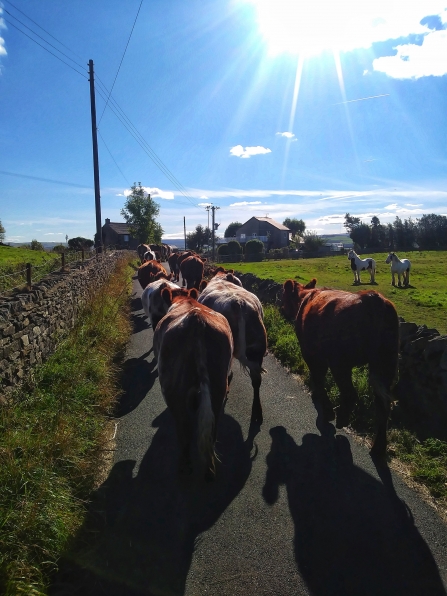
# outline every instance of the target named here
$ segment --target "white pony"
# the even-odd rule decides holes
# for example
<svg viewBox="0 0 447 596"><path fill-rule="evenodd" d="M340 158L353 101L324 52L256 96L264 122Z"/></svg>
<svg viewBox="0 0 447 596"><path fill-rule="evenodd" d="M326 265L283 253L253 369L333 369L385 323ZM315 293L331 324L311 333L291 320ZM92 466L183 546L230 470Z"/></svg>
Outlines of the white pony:
<svg viewBox="0 0 447 596"><path fill-rule="evenodd" d="M360 271L366 270L369 271L370 277L370 283L375 284L376 263L374 259L370 258L362 259L357 255L355 251L351 249L348 253L347 257L351 262L351 268L354 274L354 284L361 284L360 275Z"/></svg>
<svg viewBox="0 0 447 596"><path fill-rule="evenodd" d="M401 274L403 278L403 284L406 288L409 284L409 279L411 266L411 262L407 259L400 260L394 252L390 252L386 260L386 265L391 263L392 285L395 286L395 275L397 272L398 280L398 286L401 287Z"/></svg>

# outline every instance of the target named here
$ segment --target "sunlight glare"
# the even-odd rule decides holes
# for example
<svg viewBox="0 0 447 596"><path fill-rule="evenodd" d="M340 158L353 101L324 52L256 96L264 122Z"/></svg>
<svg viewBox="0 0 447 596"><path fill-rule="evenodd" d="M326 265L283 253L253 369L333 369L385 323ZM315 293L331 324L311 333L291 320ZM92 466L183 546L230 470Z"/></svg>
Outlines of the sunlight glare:
<svg viewBox="0 0 447 596"><path fill-rule="evenodd" d="M408 31L415 33L425 33L429 30L417 21L425 14L438 14L443 0L409 0L408 7L403 7L400 0L245 0L256 6L259 30L268 43L270 53L275 54L286 52L296 54L315 55L327 50L338 52L351 50L357 48L367 48L375 41L396 38Z"/></svg>

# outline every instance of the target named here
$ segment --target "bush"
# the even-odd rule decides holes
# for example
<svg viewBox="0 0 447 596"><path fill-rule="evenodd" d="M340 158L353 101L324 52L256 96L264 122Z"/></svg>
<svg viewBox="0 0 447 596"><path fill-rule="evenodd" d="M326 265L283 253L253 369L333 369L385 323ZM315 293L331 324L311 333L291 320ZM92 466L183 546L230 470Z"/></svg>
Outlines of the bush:
<svg viewBox="0 0 447 596"><path fill-rule="evenodd" d="M229 253L228 244L221 244L218 248L217 252L219 256L221 256L228 255Z"/></svg>
<svg viewBox="0 0 447 596"><path fill-rule="evenodd" d="M225 254L234 255L238 255L242 254L242 248L239 242L235 240L230 240L226 246L227 246L228 252Z"/></svg>
<svg viewBox="0 0 447 596"><path fill-rule="evenodd" d="M60 244L53 247L52 252L60 254L64 253L66 251L66 247L64 245Z"/></svg>
<svg viewBox="0 0 447 596"><path fill-rule="evenodd" d="M304 250L308 252L312 252L316 251L325 244L325 240L319 236L318 236L316 232L310 231L303 234L304 244Z"/></svg>
<svg viewBox="0 0 447 596"><path fill-rule="evenodd" d="M29 249L33 250L44 251L44 247L43 246L40 242L35 239L34 238L31 242L30 246L29 244Z"/></svg>
<svg viewBox="0 0 447 596"><path fill-rule="evenodd" d="M248 241L245 246L245 254L248 255L258 255L262 254L264 250L264 246L263 242L257 239L253 239Z"/></svg>

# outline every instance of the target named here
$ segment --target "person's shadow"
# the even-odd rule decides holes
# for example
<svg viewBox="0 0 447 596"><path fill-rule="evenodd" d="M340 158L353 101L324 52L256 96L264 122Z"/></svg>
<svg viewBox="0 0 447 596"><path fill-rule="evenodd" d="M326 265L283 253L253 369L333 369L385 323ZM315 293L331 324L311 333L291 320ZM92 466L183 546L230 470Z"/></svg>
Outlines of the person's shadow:
<svg viewBox="0 0 447 596"><path fill-rule="evenodd" d="M85 596L104 594L109 596L166 595L184 595L186 580L196 542L201 533L211 527L242 489L251 472L253 440L259 428L251 428L248 439L244 442L240 425L230 415L222 414L219 422L218 447L221 462L218 466L216 481L207 484L199 470L187 478L180 478L177 471L178 448L173 420L169 411L165 410L152 422L158 429L135 477L133 477L135 461L127 460L116 463L107 479L94 496L86 525L80 533L76 545L65 558L49 594L66 596L77 594Z"/></svg>
<svg viewBox="0 0 447 596"><path fill-rule="evenodd" d="M300 447L283 427L279 426L270 430L272 445L267 460L268 467L263 493L265 501L272 505L276 502L280 485L286 485L289 506L295 527L294 547L297 566L312 596L399 596L445 595L445 591L433 556L414 524L410 511L395 493L389 471L380 470L383 484L353 464L349 442L345 436L306 434Z"/></svg>

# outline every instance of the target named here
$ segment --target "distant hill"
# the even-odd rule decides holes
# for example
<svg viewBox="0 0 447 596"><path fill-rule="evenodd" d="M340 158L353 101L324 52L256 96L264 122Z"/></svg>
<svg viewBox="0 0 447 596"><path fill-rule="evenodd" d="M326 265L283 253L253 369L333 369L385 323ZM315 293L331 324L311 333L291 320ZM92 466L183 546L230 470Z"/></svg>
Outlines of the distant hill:
<svg viewBox="0 0 447 596"><path fill-rule="evenodd" d="M41 243L45 250L50 250L55 246L62 244L63 246L67 246L65 242L48 242L45 241L41 242ZM19 242L21 243L13 242L7 242L6 244L12 246L10 247L15 247L26 246L30 244L30 242Z"/></svg>
<svg viewBox="0 0 447 596"><path fill-rule="evenodd" d="M348 234L323 234L320 236L328 242L337 243L349 244L352 244L352 241Z"/></svg>
<svg viewBox="0 0 447 596"><path fill-rule="evenodd" d="M184 239L162 239L162 242L169 245L176 246L181 249L184 249L185 243L184 244Z"/></svg>

